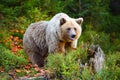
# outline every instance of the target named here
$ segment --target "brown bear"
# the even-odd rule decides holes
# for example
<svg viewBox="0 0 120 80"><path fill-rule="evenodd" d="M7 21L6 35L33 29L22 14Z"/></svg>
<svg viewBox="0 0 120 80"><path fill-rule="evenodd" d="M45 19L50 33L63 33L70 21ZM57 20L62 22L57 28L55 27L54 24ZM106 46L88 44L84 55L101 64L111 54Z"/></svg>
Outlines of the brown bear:
<svg viewBox="0 0 120 80"><path fill-rule="evenodd" d="M75 49L77 45L78 38L80 37L81 33L81 25L83 21L83 18L73 19L75 18L70 18L67 14L63 13L59 13L57 14L49 21L42 21L34 23L31 24L26 31L23 38L23 46L24 50L30 59L33 64L37 64L40 67L44 66L44 61L45 59L48 55L48 53L61 53L65 54L66 50L69 49Z"/></svg>

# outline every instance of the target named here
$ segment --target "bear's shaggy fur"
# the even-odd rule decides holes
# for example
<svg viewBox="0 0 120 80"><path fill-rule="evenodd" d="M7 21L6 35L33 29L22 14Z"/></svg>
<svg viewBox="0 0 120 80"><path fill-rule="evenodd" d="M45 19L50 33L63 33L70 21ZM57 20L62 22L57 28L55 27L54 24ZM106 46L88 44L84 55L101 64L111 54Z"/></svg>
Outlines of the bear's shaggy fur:
<svg viewBox="0 0 120 80"><path fill-rule="evenodd" d="M23 42L23 46L24 50L27 54L33 64L37 64L40 68L41 67L44 65L44 61L48 54L49 53L62 53L64 54L67 49L75 49L77 45L77 41L81 34L81 25L83 21L83 18L73 19L75 18L70 18L67 14L63 13L59 13L57 14L49 21L42 21L34 23L31 24L26 31L24 35Z"/></svg>

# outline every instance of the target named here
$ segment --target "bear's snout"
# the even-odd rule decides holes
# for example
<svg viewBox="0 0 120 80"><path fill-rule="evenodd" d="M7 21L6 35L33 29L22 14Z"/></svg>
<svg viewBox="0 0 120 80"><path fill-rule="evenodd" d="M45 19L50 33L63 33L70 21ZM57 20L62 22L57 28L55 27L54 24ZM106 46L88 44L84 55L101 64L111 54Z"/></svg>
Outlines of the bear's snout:
<svg viewBox="0 0 120 80"><path fill-rule="evenodd" d="M76 34L72 34L71 37L71 38L75 38Z"/></svg>

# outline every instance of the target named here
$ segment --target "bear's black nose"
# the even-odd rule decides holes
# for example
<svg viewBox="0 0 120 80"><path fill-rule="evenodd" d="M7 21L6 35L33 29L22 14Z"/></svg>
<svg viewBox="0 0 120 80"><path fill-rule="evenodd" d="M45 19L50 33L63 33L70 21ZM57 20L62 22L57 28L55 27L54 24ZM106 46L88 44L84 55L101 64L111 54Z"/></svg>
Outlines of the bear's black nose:
<svg viewBox="0 0 120 80"><path fill-rule="evenodd" d="M75 38L76 35L74 33L72 36L71 34L71 38Z"/></svg>

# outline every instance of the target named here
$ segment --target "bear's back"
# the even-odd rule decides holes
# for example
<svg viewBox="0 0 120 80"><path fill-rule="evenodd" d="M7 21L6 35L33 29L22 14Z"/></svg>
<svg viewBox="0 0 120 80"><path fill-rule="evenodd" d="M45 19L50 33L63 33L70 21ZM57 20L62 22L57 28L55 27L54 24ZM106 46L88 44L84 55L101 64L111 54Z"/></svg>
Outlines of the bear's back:
<svg viewBox="0 0 120 80"><path fill-rule="evenodd" d="M48 23L47 21L42 21L38 22L30 24L30 25L26 31L24 35L23 42L23 44L25 48L23 49L29 49L33 50L37 52L41 51L45 49L47 49L46 40L46 30Z"/></svg>

